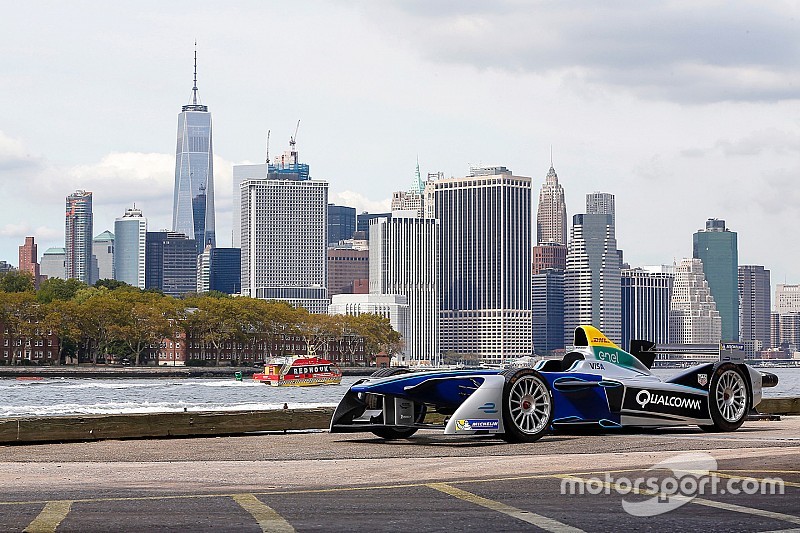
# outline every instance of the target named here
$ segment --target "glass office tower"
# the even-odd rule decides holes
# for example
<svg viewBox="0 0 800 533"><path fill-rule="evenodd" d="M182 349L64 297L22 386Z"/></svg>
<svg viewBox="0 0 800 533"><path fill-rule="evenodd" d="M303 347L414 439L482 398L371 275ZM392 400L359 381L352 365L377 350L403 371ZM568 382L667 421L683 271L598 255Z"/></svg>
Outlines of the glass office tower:
<svg viewBox="0 0 800 533"><path fill-rule="evenodd" d="M213 166L212 131L212 120L207 106L199 103L197 94L196 57L195 51L195 72L191 103L184 105L178 119L173 217L172 229L196 241L198 255L209 244L216 247L215 232Z"/></svg>

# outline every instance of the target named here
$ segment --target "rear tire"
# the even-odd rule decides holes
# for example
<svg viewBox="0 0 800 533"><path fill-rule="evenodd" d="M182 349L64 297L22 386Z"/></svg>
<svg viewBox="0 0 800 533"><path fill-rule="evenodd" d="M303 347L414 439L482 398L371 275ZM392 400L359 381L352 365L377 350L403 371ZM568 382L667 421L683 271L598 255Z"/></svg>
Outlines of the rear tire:
<svg viewBox="0 0 800 533"><path fill-rule="evenodd" d="M731 363L722 363L714 371L709 386L709 412L714 425L706 426L699 426L702 430L710 432L724 432L733 431L741 427L749 411L751 399L746 377L740 368Z"/></svg>
<svg viewBox="0 0 800 533"><path fill-rule="evenodd" d="M534 442L550 431L554 414L554 406L552 394L547 382L536 370L528 368L506 370L501 373L506 379L503 391L503 407L502 414L503 418L504 432L501 437L508 442L515 443L526 442Z"/></svg>
<svg viewBox="0 0 800 533"><path fill-rule="evenodd" d="M408 438L417 432L418 428L399 429L394 427L382 427L371 430L373 434L386 440L392 440ZM376 370L370 377L375 378L381 378L410 373L410 369L399 367L389 367ZM419 407L415 403L415 422L420 423L423 421L426 413L426 408L424 404L420 404Z"/></svg>

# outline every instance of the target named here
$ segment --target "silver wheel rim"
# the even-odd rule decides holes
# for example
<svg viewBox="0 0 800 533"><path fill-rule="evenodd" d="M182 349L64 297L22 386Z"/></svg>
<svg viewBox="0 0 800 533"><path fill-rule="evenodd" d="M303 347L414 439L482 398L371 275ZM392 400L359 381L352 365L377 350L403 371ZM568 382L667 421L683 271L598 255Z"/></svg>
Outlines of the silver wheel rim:
<svg viewBox="0 0 800 533"><path fill-rule="evenodd" d="M715 392L718 409L723 419L730 423L738 422L745 413L747 402L747 390L744 380L738 372L733 370L724 371L718 380Z"/></svg>
<svg viewBox="0 0 800 533"><path fill-rule="evenodd" d="M535 434L541 432L547 425L551 410L551 402L549 393L544 383L534 376L524 376L516 381L511 388L508 401L511 418L516 427L525 434Z"/></svg>

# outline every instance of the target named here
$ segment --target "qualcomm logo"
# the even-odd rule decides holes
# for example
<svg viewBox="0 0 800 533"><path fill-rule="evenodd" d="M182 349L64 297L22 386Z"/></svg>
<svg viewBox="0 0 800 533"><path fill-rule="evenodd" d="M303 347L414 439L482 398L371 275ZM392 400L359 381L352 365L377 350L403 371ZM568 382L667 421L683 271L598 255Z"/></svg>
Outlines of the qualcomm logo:
<svg viewBox="0 0 800 533"><path fill-rule="evenodd" d="M700 399L692 398L686 398L655 393L645 390L641 390L636 396L636 402L644 409L648 404L660 405L698 410L702 407Z"/></svg>

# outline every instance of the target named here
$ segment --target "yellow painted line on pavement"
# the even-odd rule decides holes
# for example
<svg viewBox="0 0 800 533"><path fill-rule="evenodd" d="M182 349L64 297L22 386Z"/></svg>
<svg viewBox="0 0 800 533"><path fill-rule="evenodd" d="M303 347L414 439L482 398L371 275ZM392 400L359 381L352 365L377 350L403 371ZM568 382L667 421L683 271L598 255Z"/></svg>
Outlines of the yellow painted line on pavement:
<svg viewBox="0 0 800 533"><path fill-rule="evenodd" d="M705 499L698 497L690 497L679 494L668 494L658 491L654 491L628 486L622 486L616 483L611 483L596 479L586 479L569 475L557 476L566 479L573 479L588 484L619 490L621 494L629 492L636 494L643 495L659 496L661 498L671 498L709 507L763 517L800 525L800 517L793 515L733 504Z"/></svg>
<svg viewBox="0 0 800 533"><path fill-rule="evenodd" d="M752 480L767 484L768 483L780 483L786 486L800 488L800 483L796 482L786 481L779 477L771 478L759 478L751 476L736 475L732 475L720 472L713 472L713 475L729 479L740 480Z"/></svg>
<svg viewBox="0 0 800 533"><path fill-rule="evenodd" d="M292 533L296 530L282 516L269 506L260 501L254 494L248 493L246 494L237 494L232 497L238 504L255 518L263 532L278 533Z"/></svg>
<svg viewBox="0 0 800 533"><path fill-rule="evenodd" d="M39 514L24 530L25 533L53 533L61 522L65 519L70 510L73 501L63 500L61 501L53 501L47 502L42 510Z"/></svg>
<svg viewBox="0 0 800 533"><path fill-rule="evenodd" d="M534 513L525 511L503 503L480 496L475 494L452 486L446 483L431 483L426 486L462 500L496 511L554 533L582 533L582 530L547 517Z"/></svg>

